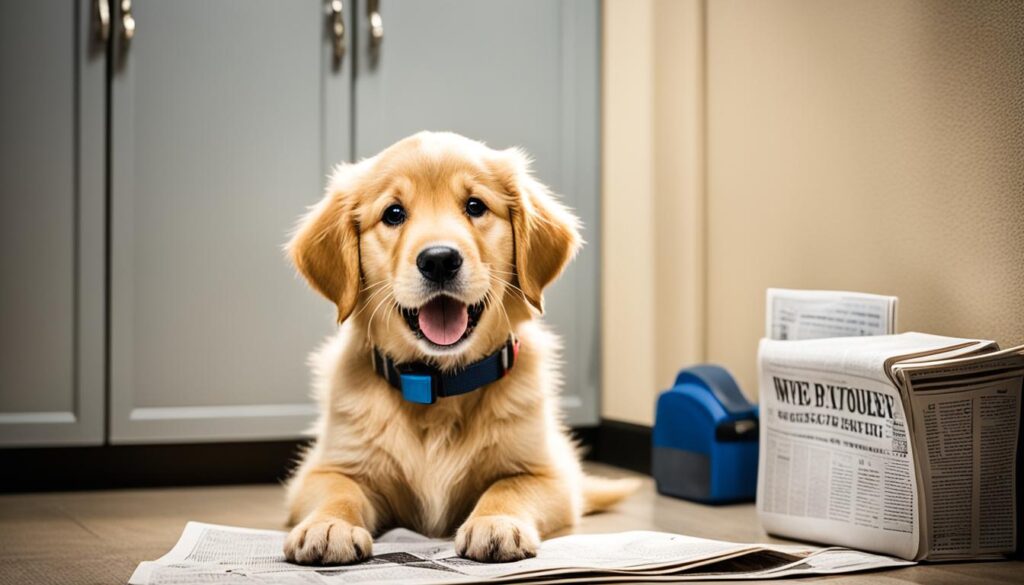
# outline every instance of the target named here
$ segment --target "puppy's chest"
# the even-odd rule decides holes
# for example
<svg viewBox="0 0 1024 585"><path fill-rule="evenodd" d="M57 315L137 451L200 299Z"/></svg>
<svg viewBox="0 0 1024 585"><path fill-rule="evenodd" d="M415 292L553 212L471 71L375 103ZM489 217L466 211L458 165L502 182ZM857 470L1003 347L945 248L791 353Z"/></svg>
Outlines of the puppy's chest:
<svg viewBox="0 0 1024 585"><path fill-rule="evenodd" d="M515 473L522 468L522 462L516 460L514 453L479 437L453 427L436 427L413 432L408 429L402 429L409 435L400 440L380 446L385 450L379 454L390 460L395 473L379 475L376 480L387 495L396 523L412 527L432 536L449 534L470 511L484 491L497 480Z"/></svg>

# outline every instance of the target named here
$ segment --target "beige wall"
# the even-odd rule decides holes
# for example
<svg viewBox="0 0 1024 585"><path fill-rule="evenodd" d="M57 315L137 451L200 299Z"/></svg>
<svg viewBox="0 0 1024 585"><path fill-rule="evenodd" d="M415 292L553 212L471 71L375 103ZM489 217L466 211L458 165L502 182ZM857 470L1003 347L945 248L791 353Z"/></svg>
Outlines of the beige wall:
<svg viewBox="0 0 1024 585"><path fill-rule="evenodd" d="M657 2L625 0L604 3L603 131L602 290L603 383L602 410L605 417L648 424L652 418L654 389L666 387L681 359L696 363L703 354L704 211L702 49L701 4L695 0ZM665 326L669 323L686 325L676 328Z"/></svg>
<svg viewBox="0 0 1024 585"><path fill-rule="evenodd" d="M756 395L755 347L763 329L763 294L768 286L848 289L899 295L900 329L1024 342L1024 2L855 1L605 0L604 21L604 367L603 417L650 424L654 399L680 365L708 360L729 366L749 396Z"/></svg>

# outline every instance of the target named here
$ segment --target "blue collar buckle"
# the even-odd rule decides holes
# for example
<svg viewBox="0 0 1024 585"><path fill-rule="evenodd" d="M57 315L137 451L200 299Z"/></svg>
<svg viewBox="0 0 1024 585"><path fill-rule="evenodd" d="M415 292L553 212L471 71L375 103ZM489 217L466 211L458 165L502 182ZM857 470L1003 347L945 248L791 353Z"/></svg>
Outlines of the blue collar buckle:
<svg viewBox="0 0 1024 585"><path fill-rule="evenodd" d="M415 362L398 364L375 348L372 353L374 371L389 382L391 386L401 391L403 398L409 402L427 405L436 403L437 398L455 396L471 392L492 383L505 376L517 361L519 342L512 336L495 352L457 371L446 373L431 365L423 362Z"/></svg>
<svg viewBox="0 0 1024 585"><path fill-rule="evenodd" d="M405 373L400 375L400 383L402 395L404 399L410 402L421 404L432 404L436 401L437 393L435 387L435 377L430 374Z"/></svg>

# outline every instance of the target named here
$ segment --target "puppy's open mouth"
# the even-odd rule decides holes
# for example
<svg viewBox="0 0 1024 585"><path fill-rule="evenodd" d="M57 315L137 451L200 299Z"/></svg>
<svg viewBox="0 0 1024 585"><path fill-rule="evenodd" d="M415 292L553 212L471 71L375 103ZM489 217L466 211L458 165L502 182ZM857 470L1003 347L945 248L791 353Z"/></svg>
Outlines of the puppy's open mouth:
<svg viewBox="0 0 1024 585"><path fill-rule="evenodd" d="M484 308L483 302L468 305L451 297L440 295L418 308L402 308L401 312L410 329L419 337L439 346L445 347L452 346L468 337L478 323Z"/></svg>

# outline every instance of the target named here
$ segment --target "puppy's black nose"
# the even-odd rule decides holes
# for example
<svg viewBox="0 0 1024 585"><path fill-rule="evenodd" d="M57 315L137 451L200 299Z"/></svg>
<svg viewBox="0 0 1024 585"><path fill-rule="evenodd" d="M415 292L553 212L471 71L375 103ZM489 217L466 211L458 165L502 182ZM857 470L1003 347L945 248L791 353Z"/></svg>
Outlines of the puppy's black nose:
<svg viewBox="0 0 1024 585"><path fill-rule="evenodd" d="M417 266L422 275L428 280L440 284L450 281L456 276L463 261L462 257L458 250L445 246L431 246L421 251L417 257Z"/></svg>

